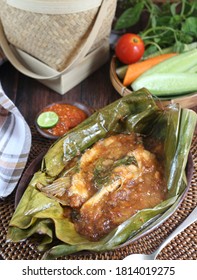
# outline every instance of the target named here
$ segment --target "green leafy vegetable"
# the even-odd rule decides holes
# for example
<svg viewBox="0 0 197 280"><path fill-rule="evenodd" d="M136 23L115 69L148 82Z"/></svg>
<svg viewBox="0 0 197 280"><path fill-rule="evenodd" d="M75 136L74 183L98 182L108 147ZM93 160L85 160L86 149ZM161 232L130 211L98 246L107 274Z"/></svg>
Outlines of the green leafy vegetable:
<svg viewBox="0 0 197 280"><path fill-rule="evenodd" d="M197 41L197 8L196 1L185 0L174 3L171 1L167 1L159 5L153 1L149 0L142 0L144 1L136 0L133 1L127 0L125 1L119 1L119 6L123 11L121 15L119 16L115 26L115 30L125 29L133 26L137 23L141 24L140 20L143 15L148 15L148 22L146 26L139 30L139 34L144 41L146 46L145 57L149 54L153 53L157 50L161 51L168 47L173 46L173 51L182 52L185 44L189 44L193 42ZM136 22L134 19L136 10L137 11Z"/></svg>
<svg viewBox="0 0 197 280"><path fill-rule="evenodd" d="M127 9L121 16L118 21L116 25L116 29L120 29L125 28L132 26L138 22L141 14L144 7L144 5L143 1L138 2L132 9L132 7Z"/></svg>

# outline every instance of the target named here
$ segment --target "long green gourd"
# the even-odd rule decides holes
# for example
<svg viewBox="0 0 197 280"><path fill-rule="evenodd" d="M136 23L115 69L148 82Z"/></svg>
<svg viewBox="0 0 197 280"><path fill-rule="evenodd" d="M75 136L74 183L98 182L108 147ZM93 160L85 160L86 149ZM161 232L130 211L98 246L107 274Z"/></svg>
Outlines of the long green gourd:
<svg viewBox="0 0 197 280"><path fill-rule="evenodd" d="M166 95L175 94L173 95L195 91L197 90L197 77L195 73L191 73L193 68L197 66L197 49L186 52L168 59L162 62L143 73L140 77L133 82L131 86L133 89L135 91L143 87L147 88L151 93L159 96Z"/></svg>
<svg viewBox="0 0 197 280"><path fill-rule="evenodd" d="M176 56L174 56L156 65L145 72L139 77L141 78L148 75L158 73L179 73L188 71L190 68L194 67L197 63L197 47L196 49L182 53Z"/></svg>
<svg viewBox="0 0 197 280"><path fill-rule="evenodd" d="M175 95L173 96L178 95L190 92L196 91L197 89L197 74L195 73L189 73L185 72L187 73L159 73L149 75L142 78L135 82L134 89L136 88L140 88L144 87L148 89L153 95L162 96Z"/></svg>

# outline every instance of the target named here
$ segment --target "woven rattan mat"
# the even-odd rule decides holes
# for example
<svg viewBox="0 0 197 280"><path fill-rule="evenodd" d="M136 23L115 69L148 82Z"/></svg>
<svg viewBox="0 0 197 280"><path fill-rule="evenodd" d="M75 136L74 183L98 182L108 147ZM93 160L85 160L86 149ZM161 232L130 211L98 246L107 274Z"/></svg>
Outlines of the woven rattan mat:
<svg viewBox="0 0 197 280"><path fill-rule="evenodd" d="M195 135L193 139L191 150L194 163L194 171L192 181L188 193L179 207L174 214L155 230L129 245L116 250L103 253L83 253L66 257L66 259L75 260L79 259L84 260L118 260L123 258L132 253L150 253L155 250L164 239L181 223L197 204L197 135ZM0 253L3 258L9 260L30 260L41 259L42 255L36 250L36 245L30 240L18 243L6 243L6 235L9 223L14 211L14 204L15 192L3 201L0 201ZM171 241L162 251L159 255L158 259L168 260L172 259L177 260L197 260L197 223L194 223L186 229ZM32 133L33 141L28 164L39 155L39 152L46 151L52 142L39 136L34 127L32 127Z"/></svg>

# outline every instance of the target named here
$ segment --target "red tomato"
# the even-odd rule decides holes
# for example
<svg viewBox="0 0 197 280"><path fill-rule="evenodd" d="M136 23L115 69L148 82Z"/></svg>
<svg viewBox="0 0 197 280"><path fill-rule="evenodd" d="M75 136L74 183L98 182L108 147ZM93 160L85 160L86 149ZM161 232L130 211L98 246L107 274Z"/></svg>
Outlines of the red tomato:
<svg viewBox="0 0 197 280"><path fill-rule="evenodd" d="M122 35L117 42L115 48L115 53L119 60L125 64L129 64L137 62L143 56L144 52L145 49L143 40L137 35L135 34L129 33L125 33L127 34Z"/></svg>

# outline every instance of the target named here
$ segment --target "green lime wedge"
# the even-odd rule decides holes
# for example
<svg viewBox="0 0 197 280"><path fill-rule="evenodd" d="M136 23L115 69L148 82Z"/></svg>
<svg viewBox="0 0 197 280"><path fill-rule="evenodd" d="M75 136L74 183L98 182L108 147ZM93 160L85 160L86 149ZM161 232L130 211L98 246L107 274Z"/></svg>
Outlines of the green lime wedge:
<svg viewBox="0 0 197 280"><path fill-rule="evenodd" d="M37 123L39 127L44 128L50 128L56 125L59 119L58 115L55 112L51 111L46 111L48 112L44 112L39 115L37 119Z"/></svg>

